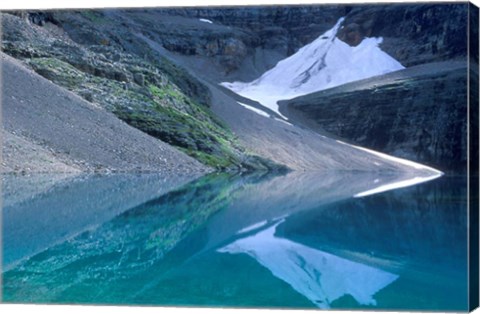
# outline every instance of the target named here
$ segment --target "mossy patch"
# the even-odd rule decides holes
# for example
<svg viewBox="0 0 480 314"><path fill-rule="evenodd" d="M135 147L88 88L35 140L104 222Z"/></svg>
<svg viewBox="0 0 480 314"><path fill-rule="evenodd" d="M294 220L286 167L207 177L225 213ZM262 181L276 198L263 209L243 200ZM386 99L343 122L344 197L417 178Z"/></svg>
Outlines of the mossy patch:
<svg viewBox="0 0 480 314"><path fill-rule="evenodd" d="M89 102L94 103L112 112L125 122L138 129L176 147L204 164L219 170L230 169L254 170L261 169L281 168L269 161L248 153L228 127L211 112L208 106L210 96L208 88L193 78L183 69L165 60L155 60L126 53L113 47L101 45L80 46L66 41L53 40L50 46L41 41L22 41L7 46L7 51L26 61L36 72L57 84L66 88L82 97ZM104 16L97 11L81 11L84 20L96 21ZM141 80L135 80L135 74L143 76ZM12 48L22 46L22 50L18 51Z"/></svg>
<svg viewBox="0 0 480 314"><path fill-rule="evenodd" d="M139 129L176 147L204 164L217 169L237 169L243 167L242 160L246 159L244 151L231 131L204 106L198 104L186 95L176 86L170 82L166 82L162 85L149 84L145 87L137 86L127 88L124 83L82 72L66 62L53 58L34 58L29 62L38 73L67 88L76 92L87 100L99 103L104 107L132 126Z"/></svg>
<svg viewBox="0 0 480 314"><path fill-rule="evenodd" d="M48 79L57 83L57 82L62 81L61 85L68 88L73 88L81 84L84 79L85 75L80 71L75 68L69 64L60 60L56 58L31 58L28 63L38 73Z"/></svg>
<svg viewBox="0 0 480 314"><path fill-rule="evenodd" d="M239 149L233 134L210 121L205 115L204 120L200 120L195 117L170 107L161 106L157 106L149 111L139 111L125 110L121 108L117 108L114 112L118 117L133 126L176 147L205 164L217 169L236 168L241 166Z"/></svg>

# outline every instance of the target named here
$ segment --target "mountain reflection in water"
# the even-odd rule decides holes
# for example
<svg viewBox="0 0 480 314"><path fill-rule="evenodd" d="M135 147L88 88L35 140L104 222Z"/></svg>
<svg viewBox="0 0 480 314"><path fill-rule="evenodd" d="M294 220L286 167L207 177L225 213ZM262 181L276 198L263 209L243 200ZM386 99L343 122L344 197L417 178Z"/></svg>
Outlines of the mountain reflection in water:
<svg viewBox="0 0 480 314"><path fill-rule="evenodd" d="M391 174L353 173L308 173L292 172L284 175L264 174L237 175L222 173L209 175L189 182L188 178L173 180L147 175L121 175L99 176L72 181L67 180L29 197L8 195L3 210L3 263L3 302L36 303L142 304L149 305L320 308L360 308L438 310L467 310L467 218L466 177L443 177L426 183L362 197L353 197L363 192L410 178Z"/></svg>
<svg viewBox="0 0 480 314"><path fill-rule="evenodd" d="M288 283L294 289L306 297L320 308L329 308L332 301L336 300L345 295L351 295L360 305L376 305L373 295L381 289L396 280L398 276L378 269L355 262L290 241L273 236L276 228L281 221L273 226L245 239L240 239L218 250L219 252L236 253L245 253L253 257L263 266L269 269L273 275Z"/></svg>

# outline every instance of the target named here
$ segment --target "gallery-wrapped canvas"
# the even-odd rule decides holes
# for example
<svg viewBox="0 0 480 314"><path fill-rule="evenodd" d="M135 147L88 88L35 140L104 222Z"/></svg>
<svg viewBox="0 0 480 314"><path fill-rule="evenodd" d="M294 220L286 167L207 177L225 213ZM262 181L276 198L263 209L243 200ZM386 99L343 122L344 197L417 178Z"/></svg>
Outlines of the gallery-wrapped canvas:
<svg viewBox="0 0 480 314"><path fill-rule="evenodd" d="M478 307L479 210L478 183L479 37L478 8L468 2L436 3L411 3L185 7L40 10L5 10L1 11L2 201L1 297L3 303L125 305L192 307L381 310L465 312Z"/></svg>

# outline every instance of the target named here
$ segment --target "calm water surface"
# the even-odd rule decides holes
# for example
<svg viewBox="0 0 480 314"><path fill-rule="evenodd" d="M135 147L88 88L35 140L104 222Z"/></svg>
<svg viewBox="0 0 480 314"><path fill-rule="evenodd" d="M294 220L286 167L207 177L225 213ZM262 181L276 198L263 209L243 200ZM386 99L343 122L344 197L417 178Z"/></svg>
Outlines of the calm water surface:
<svg viewBox="0 0 480 314"><path fill-rule="evenodd" d="M290 173L285 175L261 174L248 175L214 174L193 181L188 178L163 178L156 175L117 175L89 177L38 188L38 181L48 182L48 178L31 178L23 180L13 177L5 179L6 192L3 213L3 302L36 303L127 304L224 307L341 308L448 310L467 311L467 218L466 177L443 177L423 184L362 197L354 196L402 178L393 175L353 174Z"/></svg>

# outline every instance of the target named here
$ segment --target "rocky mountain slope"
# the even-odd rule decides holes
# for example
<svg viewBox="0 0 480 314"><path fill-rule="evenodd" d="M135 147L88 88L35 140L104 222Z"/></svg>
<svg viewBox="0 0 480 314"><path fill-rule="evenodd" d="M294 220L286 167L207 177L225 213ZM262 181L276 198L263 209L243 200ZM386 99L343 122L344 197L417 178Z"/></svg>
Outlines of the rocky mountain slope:
<svg viewBox="0 0 480 314"><path fill-rule="evenodd" d="M213 77L216 72L189 66L193 60L198 66L202 61L194 58L188 61L181 55L167 50L161 43L166 31L175 32L190 30L192 36L200 31L211 33L212 24L191 18L158 15L156 11L86 11L4 14L2 21L4 29L3 48L5 52L23 61L39 74L83 97L87 101L112 112L127 123L180 149L207 165L221 169L243 168L250 169L286 169L381 171L419 171L419 169L395 162L321 136L311 131L271 118L261 117L238 105L241 98L217 85ZM215 30L229 30L231 26L216 26Z"/></svg>
<svg viewBox="0 0 480 314"><path fill-rule="evenodd" d="M73 92L87 101L115 114L119 118L136 128L174 146L208 166L219 169L272 169L280 166L246 152L229 129L211 113L208 107L209 93L205 87L189 76L181 69L163 59L157 59L153 62L125 52L109 45L83 46L71 40L65 30L52 23L38 22L44 26L35 25L21 16L3 14L2 23L4 33L2 47L5 52L23 61L40 75ZM96 17L94 13L84 13L79 15L87 22ZM112 19L109 28L115 23ZM7 80L14 82L14 77Z"/></svg>
<svg viewBox="0 0 480 314"><path fill-rule="evenodd" d="M6 53L22 61L39 74L82 97L87 101L113 113L128 124L169 144L197 159L205 165L219 169L282 169L379 170L372 162L384 165L383 170L408 170L398 164L327 138L311 130L283 121L273 112L267 112L266 117L253 113L249 108L260 108L258 103L235 94L218 85L221 81L252 80L326 31L341 17L345 17L337 36L349 45L356 46L364 37L381 35L385 39L380 48L406 66L426 62L464 58L466 51L462 27L449 22L463 18L467 6L463 3L443 5L357 5L226 8L195 8L128 10L98 10L23 12L11 12L2 14L3 37L2 48Z"/></svg>
<svg viewBox="0 0 480 314"><path fill-rule="evenodd" d="M351 142L402 157L423 162L449 172L465 172L467 156L466 131L466 88L467 72L459 69L451 75L435 70L436 66L451 70L450 61L467 61L467 20L469 12L468 3L459 4L371 5L336 7L336 14L343 14L345 18L337 34L337 38L353 47L357 47L366 37L379 37L384 38L379 47L403 65L409 67L441 61L448 63L429 65L431 72L419 80L416 69L402 73L406 76L413 75L412 81L407 84L399 82L396 87L388 82L387 92L381 88L377 94L382 93L385 98L380 102L380 95L358 90L351 90L347 98L342 95L333 96L329 99L322 99L318 96L306 97L296 102L295 108L297 117L302 109L301 118L293 121L301 125L312 126L314 130L327 130L336 137L346 139ZM211 11L206 10L174 12L186 16L210 18L213 23L225 21L229 12L226 8ZM258 99L254 97L265 82L266 77L258 75L250 84L252 92L246 97ZM293 23L285 23L285 18L279 18L272 13L265 24L273 24L293 31ZM282 73L274 73L272 80L275 86L281 85ZM231 17L228 25L249 28ZM254 10L247 16L250 22L262 15ZM293 105L281 114L290 118L294 113ZM416 99L423 102L412 102L409 95L420 95ZM239 80L251 80L238 71ZM226 76L216 75L231 81L234 76L230 74ZM273 90L269 89L268 97L276 99ZM403 110L408 112L399 117L394 116ZM274 109L269 102L261 105ZM379 78L376 85L384 85ZM315 11L318 16L324 14L320 11ZM320 29L312 28L313 32ZM266 113L273 115L267 109Z"/></svg>
<svg viewBox="0 0 480 314"><path fill-rule="evenodd" d="M169 51L193 58L208 64L210 70L219 81L230 80L253 80L275 65L279 61L291 55L332 27L339 18L346 17L339 38L353 46L357 46L364 37L384 37L380 48L406 66L435 61L442 61L466 56L466 34L465 13L468 7L466 3L437 4L421 3L415 5L405 4L371 5L254 6L250 7L203 7L164 9L84 11L80 15L67 12L36 12L30 19L34 22L47 24L53 22L61 24L73 40L81 44L98 45L123 42L122 46L128 50L142 50L133 45L133 33L120 30L104 29L95 27L106 23L108 17L116 16L157 42ZM91 20L84 20L81 15L87 15Z"/></svg>
<svg viewBox="0 0 480 314"><path fill-rule="evenodd" d="M53 172L102 171L152 171L166 173L175 173L176 171L201 173L210 170L194 159L174 149L168 145L124 123L111 114L93 105L22 66L18 61L2 54L1 59L3 81L2 86L2 96L3 132L6 132L7 146L2 172ZM15 167L22 157L24 162ZM24 151L30 152L23 156Z"/></svg>
<svg viewBox="0 0 480 314"><path fill-rule="evenodd" d="M295 117L294 123L310 127L317 131L328 131L330 135L397 156L422 162L452 173L465 173L468 150L466 140L467 72L466 68L467 50L467 25L469 6L465 3L452 4L404 4L341 6L325 6L325 12L319 8L295 7L294 11L304 9L308 20L314 25L325 25L327 11L331 18L345 17L336 37L355 49L364 44L367 37L382 37L379 48L408 68L423 64L427 66L416 70L402 72L399 82L382 82L383 77L375 81L376 88L373 94L370 89L349 89L348 97L343 94L343 89L337 89L324 99L322 94L308 96L294 101L280 113L289 118ZM299 35L291 16L280 9L267 8L264 15L254 10L250 11L246 18L251 24L243 24L230 15L229 9L187 11L175 11L175 14L208 18L214 23L225 23L234 27L242 27L249 30L261 28L254 22L261 17L266 19L265 25L275 25L297 38L306 39ZM276 99L275 89L282 90L282 78L285 71L266 77L267 72L249 84L235 83L242 88L237 88L246 97L265 100L264 106L275 109L268 101L268 97ZM210 76L211 81L223 77L227 81L252 79L243 75L240 70L234 74ZM308 43L312 41L333 25L333 20L327 28L313 27ZM252 56L267 45L265 41L257 46L246 45ZM271 79L275 88L263 88L267 79ZM463 70L451 65L456 61L463 62ZM297 47L286 54L291 54L301 47ZM292 75L288 74L285 79L292 80ZM361 68L365 62L354 65ZM478 79L478 72L472 75ZM267 93L257 94L266 89ZM316 18L310 19L311 15L315 14ZM331 74L328 79L334 80ZM289 91L282 94L295 93Z"/></svg>

